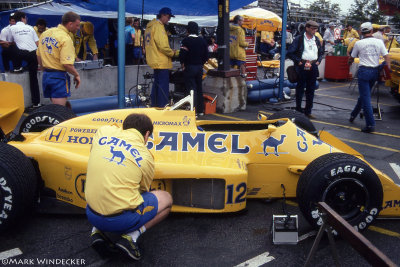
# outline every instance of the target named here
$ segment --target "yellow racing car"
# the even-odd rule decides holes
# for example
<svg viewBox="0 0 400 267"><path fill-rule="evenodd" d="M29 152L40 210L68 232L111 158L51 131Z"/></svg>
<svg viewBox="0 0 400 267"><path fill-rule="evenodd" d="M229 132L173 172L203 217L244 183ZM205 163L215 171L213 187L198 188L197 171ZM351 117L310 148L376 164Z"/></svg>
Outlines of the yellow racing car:
<svg viewBox="0 0 400 267"><path fill-rule="evenodd" d="M261 115L254 121L197 121L193 111L149 108L123 109L100 112L74 117L70 110L58 105L49 105L36 110L21 122L19 134L12 134L23 111L22 88L15 84L0 82L0 126L3 132L0 144L0 230L4 231L34 208L43 209L51 207L57 212L82 212L85 207L85 182L87 163L93 136L99 127L112 124L121 125L127 115L134 112L147 114L153 120L154 132L148 143L148 147L155 157L156 169L152 188L166 190L173 196L174 204L171 211L178 212L209 213L226 213L240 211L246 207L246 200L250 198L282 198L285 189L286 197L297 198L300 209L308 221L316 227L322 223L316 203L323 200L357 229L364 230L378 216L400 216L400 188L389 177L366 162L359 153L324 130L317 133L311 122L301 114L291 111L279 112L267 118ZM122 155L133 155L132 149L116 137L101 141L113 145L109 155L110 160L118 161Z"/></svg>

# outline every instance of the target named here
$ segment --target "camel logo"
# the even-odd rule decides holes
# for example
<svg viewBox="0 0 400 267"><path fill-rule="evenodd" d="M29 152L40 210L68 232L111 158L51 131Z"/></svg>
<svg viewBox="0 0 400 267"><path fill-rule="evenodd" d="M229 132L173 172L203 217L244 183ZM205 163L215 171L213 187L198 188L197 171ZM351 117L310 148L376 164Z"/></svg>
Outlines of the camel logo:
<svg viewBox="0 0 400 267"><path fill-rule="evenodd" d="M186 116L184 116L183 121L183 125L185 126L189 126L190 124L191 119Z"/></svg>
<svg viewBox="0 0 400 267"><path fill-rule="evenodd" d="M52 46L51 45L46 43L47 53L51 54L52 52Z"/></svg>
<svg viewBox="0 0 400 267"><path fill-rule="evenodd" d="M110 146L110 152L112 155L112 157L110 158L103 157L106 159L110 161L111 162L116 162L118 166L119 165L126 166L123 163L125 159L125 157L124 153L120 150L114 150L114 146ZM115 158L119 158L119 162L118 160L115 160Z"/></svg>
<svg viewBox="0 0 400 267"><path fill-rule="evenodd" d="M278 152L278 146L282 145L286 136L287 135L281 135L279 140L271 136L262 143L263 150L264 151L257 154L263 154L266 156L268 156L270 154L275 154L273 155L278 156L281 154L288 154L288 152ZM268 152L268 147L272 147L273 148L273 152Z"/></svg>

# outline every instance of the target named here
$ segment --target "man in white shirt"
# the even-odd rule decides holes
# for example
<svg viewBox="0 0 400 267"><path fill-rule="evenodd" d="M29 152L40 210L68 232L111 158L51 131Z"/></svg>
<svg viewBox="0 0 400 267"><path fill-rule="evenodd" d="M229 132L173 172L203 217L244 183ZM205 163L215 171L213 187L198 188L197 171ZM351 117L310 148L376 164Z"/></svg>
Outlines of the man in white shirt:
<svg viewBox="0 0 400 267"><path fill-rule="evenodd" d="M1 30L0 37L0 44L2 48L2 57L4 69L5 71L9 71L10 70L10 66L9 62L12 61L14 72L18 72L22 70L21 65L21 61L17 58L16 54L17 52L17 48L15 44L11 41L12 39L10 28L11 26L16 24L14 16L14 13L11 13L9 19L9 25L5 27Z"/></svg>
<svg viewBox="0 0 400 267"><path fill-rule="evenodd" d="M318 38L314 37L319 25L314 21L306 21L305 33L297 36L288 50L287 57L293 60L298 78L296 89L296 111L303 112L308 118L316 118L311 114L313 105L314 92L316 87L316 80L319 75L318 66L322 59L323 52L321 44ZM304 111L301 107L305 89L306 87L306 103Z"/></svg>
<svg viewBox="0 0 400 267"><path fill-rule="evenodd" d="M371 90L378 78L379 72L379 60L380 56L384 57L386 65L390 68L390 58L385 46L381 40L374 38L372 33L373 29L372 25L369 21L365 23L361 24L361 32L363 36L363 39L355 43L354 47L352 51L350 61L354 60L357 56L360 60L359 64L359 68L357 73L358 79L359 96L358 101L351 114L349 121L353 122L362 108L363 110L366 123L366 127L361 129L362 132L370 133L375 130L375 121L373 115L373 110L371 104Z"/></svg>
<svg viewBox="0 0 400 267"><path fill-rule="evenodd" d="M25 60L28 64L30 83L31 98L32 102L34 108L41 106L40 101L40 95L38 81L37 77L38 63L36 53L37 48L39 39L35 31L32 26L26 24L27 20L25 12L17 11L14 15L16 22L16 24L10 27L10 31L12 36L12 41L14 41L19 49L18 56L21 60Z"/></svg>
<svg viewBox="0 0 400 267"><path fill-rule="evenodd" d="M335 25L332 21L331 23L330 21L328 29L325 30L324 34L323 39L325 42L325 49L327 52L328 53L332 53L333 51L333 46L335 45L334 30Z"/></svg>

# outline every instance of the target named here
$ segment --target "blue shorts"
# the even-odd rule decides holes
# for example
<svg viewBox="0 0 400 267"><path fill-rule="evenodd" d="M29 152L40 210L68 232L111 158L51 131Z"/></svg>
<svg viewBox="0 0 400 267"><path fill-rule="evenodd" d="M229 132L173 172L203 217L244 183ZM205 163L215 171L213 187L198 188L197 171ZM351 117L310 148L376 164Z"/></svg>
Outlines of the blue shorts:
<svg viewBox="0 0 400 267"><path fill-rule="evenodd" d="M43 73L43 79L42 83L43 87L43 93L45 98L63 98L68 97L71 95L70 86L70 78L66 71L52 71L50 72L45 70Z"/></svg>
<svg viewBox="0 0 400 267"><path fill-rule="evenodd" d="M143 57L142 52L142 47L134 47L133 52L133 57L136 59L141 59Z"/></svg>
<svg viewBox="0 0 400 267"><path fill-rule="evenodd" d="M138 229L146 223L151 220L156 216L158 209L158 201L157 197L153 194L149 192L142 193L142 195L144 202L133 211L129 210L122 212L122 214L114 216L104 216L94 213L88 205L86 208L86 214L88 219L90 223L98 229L105 232L111 232L120 234L129 233L134 231Z"/></svg>
<svg viewBox="0 0 400 267"><path fill-rule="evenodd" d="M237 66L239 67L243 64L245 64L245 61L238 60L234 59L231 59L230 62L231 66Z"/></svg>

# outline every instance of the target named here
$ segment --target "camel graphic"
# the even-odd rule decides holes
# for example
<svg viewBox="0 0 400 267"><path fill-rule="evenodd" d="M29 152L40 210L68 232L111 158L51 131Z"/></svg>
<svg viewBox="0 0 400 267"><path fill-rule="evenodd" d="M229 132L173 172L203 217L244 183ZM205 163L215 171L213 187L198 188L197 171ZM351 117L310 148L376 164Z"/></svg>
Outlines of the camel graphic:
<svg viewBox="0 0 400 267"><path fill-rule="evenodd" d="M283 143L285 138L286 138L286 135L281 135L280 140L277 139L271 136L262 143L263 149L263 153L266 157L267 156L270 154L275 154L277 157L278 155L283 153L278 153L278 146L279 146ZM267 148L269 147L273 147L274 148L274 152L272 153L267 152Z"/></svg>
<svg viewBox="0 0 400 267"><path fill-rule="evenodd" d="M104 158L110 161L111 162L115 162L119 165L121 165L126 166L123 163L124 159L125 161L125 156L122 151L116 150L114 150L114 146L110 146L110 151L112 155L112 158ZM120 160L119 162L114 160L114 158L120 158Z"/></svg>
<svg viewBox="0 0 400 267"><path fill-rule="evenodd" d="M47 51L50 55L52 52L52 48L51 44L46 43Z"/></svg>

